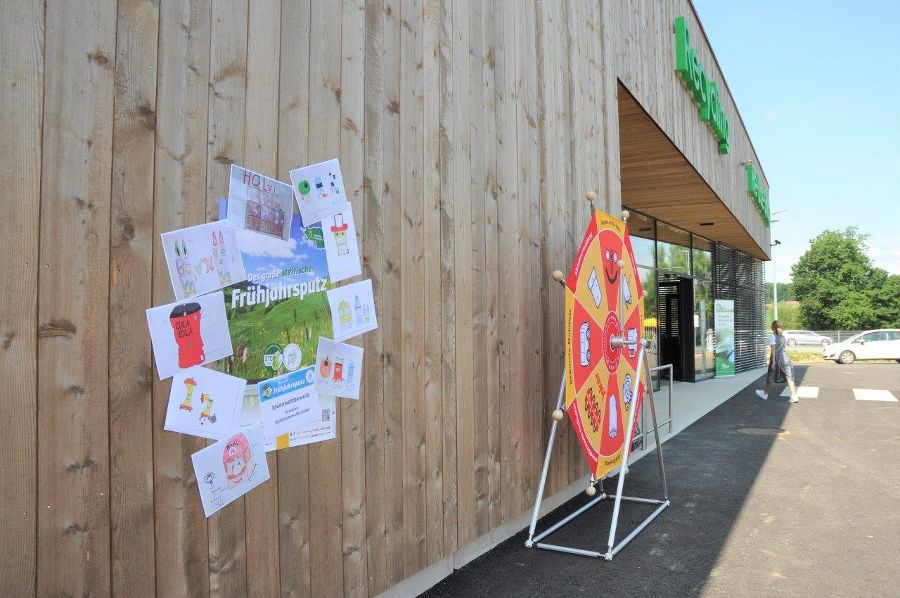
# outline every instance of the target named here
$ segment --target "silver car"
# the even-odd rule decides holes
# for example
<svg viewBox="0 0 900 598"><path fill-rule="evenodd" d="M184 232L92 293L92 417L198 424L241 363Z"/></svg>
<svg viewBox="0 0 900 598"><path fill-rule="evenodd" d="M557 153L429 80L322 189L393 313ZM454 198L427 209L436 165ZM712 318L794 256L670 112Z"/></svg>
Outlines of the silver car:
<svg viewBox="0 0 900 598"><path fill-rule="evenodd" d="M784 330L784 336L789 346L802 345L812 345L825 347L829 345L833 342L832 338L824 336L808 330Z"/></svg>

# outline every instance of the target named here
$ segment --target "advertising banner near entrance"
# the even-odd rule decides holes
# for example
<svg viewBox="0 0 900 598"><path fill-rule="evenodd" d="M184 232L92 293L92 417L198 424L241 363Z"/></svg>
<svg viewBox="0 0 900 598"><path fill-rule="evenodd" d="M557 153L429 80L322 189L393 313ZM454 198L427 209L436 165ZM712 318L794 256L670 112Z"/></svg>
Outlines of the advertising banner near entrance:
<svg viewBox="0 0 900 598"><path fill-rule="evenodd" d="M735 361L734 300L714 300L715 336L716 340L715 349L715 359L716 377L730 377L735 375Z"/></svg>

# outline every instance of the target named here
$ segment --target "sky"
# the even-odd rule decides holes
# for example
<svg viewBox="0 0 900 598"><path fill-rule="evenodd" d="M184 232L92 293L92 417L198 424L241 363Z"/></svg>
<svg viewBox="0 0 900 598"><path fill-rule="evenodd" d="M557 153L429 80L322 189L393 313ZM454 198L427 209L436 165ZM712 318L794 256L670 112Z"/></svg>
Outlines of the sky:
<svg viewBox="0 0 900 598"><path fill-rule="evenodd" d="M900 275L900 2L893 0L820 1L816 0L694 0L695 8L739 110L769 184L771 212L786 210L773 216L772 239L782 241L774 250L775 273L779 282L790 282L791 266L808 250L810 240L825 230L841 230L854 224L866 236L873 265ZM773 262L766 265L767 281L773 280Z"/></svg>

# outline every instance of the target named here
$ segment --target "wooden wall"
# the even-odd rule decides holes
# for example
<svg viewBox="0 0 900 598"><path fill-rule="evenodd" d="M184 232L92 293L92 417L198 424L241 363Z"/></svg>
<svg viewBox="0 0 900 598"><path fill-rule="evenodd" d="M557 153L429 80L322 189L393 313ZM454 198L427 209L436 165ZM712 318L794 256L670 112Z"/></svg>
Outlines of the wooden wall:
<svg viewBox="0 0 900 598"><path fill-rule="evenodd" d="M0 447L7 458L0 475L0 595L19 595L375 595L525 512L532 504L562 365L562 291L548 276L570 262L587 221L586 191L599 190L602 210L620 209L615 69L621 53L615 3L403 0L84 0L64 2L13 0L0 6L0 131L7 142L0 231L12 255L3 277L3 309L0 313L0 390L7 416L0 420ZM372 277L381 327L360 339L367 352L362 400L340 402L337 440L269 454L270 481L208 520L203 515L189 456L205 441L161 430L170 381L157 381L143 310L173 300L158 234L215 218L216 198L227 193L228 166L234 162L287 180L289 169L338 155L358 223L365 277ZM564 425L547 492L558 492L586 473L576 439Z"/></svg>

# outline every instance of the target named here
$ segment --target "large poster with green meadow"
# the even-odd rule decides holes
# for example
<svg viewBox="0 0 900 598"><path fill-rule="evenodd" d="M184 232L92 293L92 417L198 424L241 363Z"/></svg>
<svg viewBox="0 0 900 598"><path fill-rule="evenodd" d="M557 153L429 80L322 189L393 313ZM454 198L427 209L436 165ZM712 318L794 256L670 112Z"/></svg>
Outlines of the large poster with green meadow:
<svg viewBox="0 0 900 598"><path fill-rule="evenodd" d="M735 346L734 325L735 317L733 300L715 300L714 305L715 331L715 361L716 377L729 377L735 375Z"/></svg>
<svg viewBox="0 0 900 598"><path fill-rule="evenodd" d="M224 289L226 310L234 352L233 356L220 362L220 371L252 381L258 381L297 370L315 363L318 338L332 336L331 316L326 294L330 284L320 223L305 227L299 214L295 213L291 221L291 233L288 241L281 241L247 230L236 230L247 275L247 280Z"/></svg>

